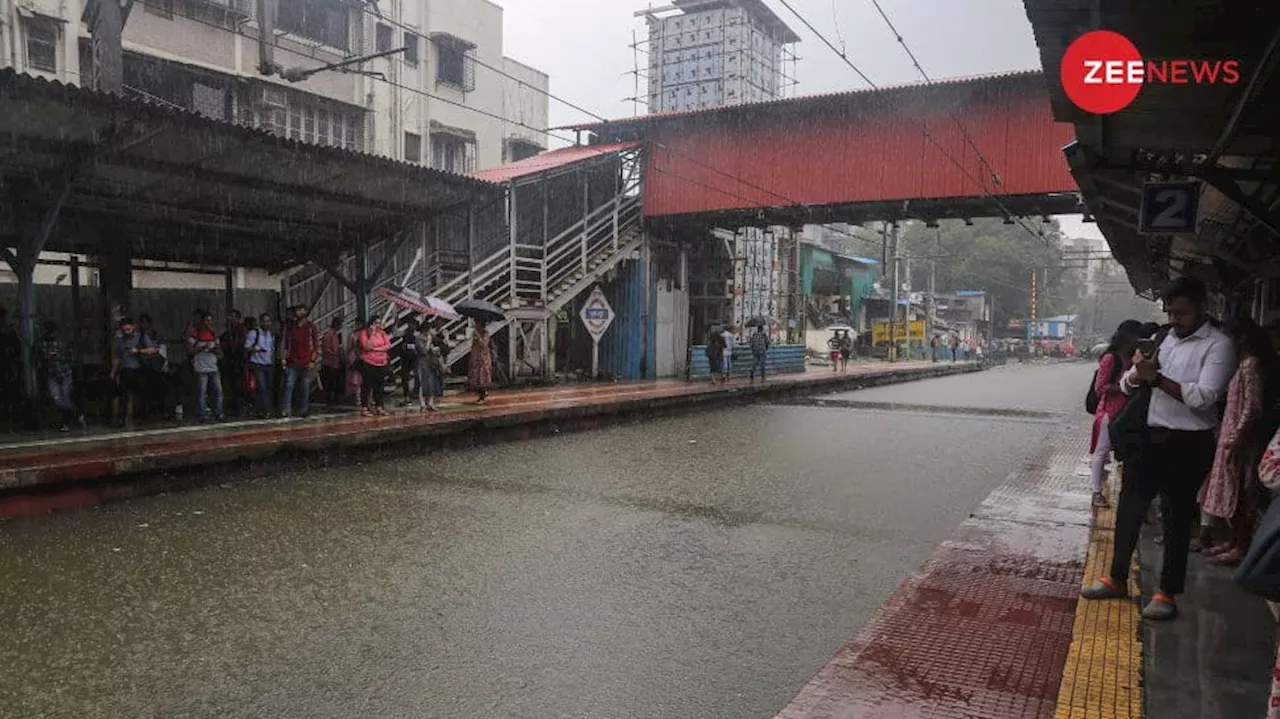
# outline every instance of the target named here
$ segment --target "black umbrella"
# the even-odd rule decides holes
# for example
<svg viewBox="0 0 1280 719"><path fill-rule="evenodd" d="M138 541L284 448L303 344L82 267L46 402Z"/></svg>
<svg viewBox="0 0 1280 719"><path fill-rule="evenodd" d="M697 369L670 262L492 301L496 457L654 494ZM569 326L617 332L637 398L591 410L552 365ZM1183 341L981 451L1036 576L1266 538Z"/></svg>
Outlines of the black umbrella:
<svg viewBox="0 0 1280 719"><path fill-rule="evenodd" d="M751 327L767 327L773 324L772 318L764 316L755 316L746 323L746 326Z"/></svg>
<svg viewBox="0 0 1280 719"><path fill-rule="evenodd" d="M505 312L493 303L481 300L471 299L465 299L454 306L455 311L460 315L485 322L499 321L505 319Z"/></svg>

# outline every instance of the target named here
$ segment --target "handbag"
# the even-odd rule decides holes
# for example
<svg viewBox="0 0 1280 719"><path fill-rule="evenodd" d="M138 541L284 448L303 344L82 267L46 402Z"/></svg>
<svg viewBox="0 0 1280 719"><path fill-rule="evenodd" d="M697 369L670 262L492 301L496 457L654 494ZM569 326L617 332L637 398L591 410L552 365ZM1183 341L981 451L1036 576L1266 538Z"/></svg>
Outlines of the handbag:
<svg viewBox="0 0 1280 719"><path fill-rule="evenodd" d="M1150 429L1148 423L1149 410L1154 388L1144 384L1133 392L1125 406L1110 421L1108 427L1114 455L1119 462L1129 461L1136 457L1147 442ZM1162 330L1154 336L1157 348L1161 345L1169 330Z"/></svg>
<svg viewBox="0 0 1280 719"><path fill-rule="evenodd" d="M244 368L244 386L246 393L252 394L258 392L258 381L256 376L249 365Z"/></svg>
<svg viewBox="0 0 1280 719"><path fill-rule="evenodd" d="M1254 536L1247 553L1235 573L1234 580L1244 590L1272 601L1280 601L1280 501L1272 501Z"/></svg>
<svg viewBox="0 0 1280 719"><path fill-rule="evenodd" d="M1098 371L1095 371L1086 394L1085 405L1086 411L1092 415L1096 415L1098 407L1101 402L1101 397L1097 392L1096 387L1098 375ZM1114 384L1123 370L1123 366L1118 355L1113 353L1113 363L1108 384Z"/></svg>

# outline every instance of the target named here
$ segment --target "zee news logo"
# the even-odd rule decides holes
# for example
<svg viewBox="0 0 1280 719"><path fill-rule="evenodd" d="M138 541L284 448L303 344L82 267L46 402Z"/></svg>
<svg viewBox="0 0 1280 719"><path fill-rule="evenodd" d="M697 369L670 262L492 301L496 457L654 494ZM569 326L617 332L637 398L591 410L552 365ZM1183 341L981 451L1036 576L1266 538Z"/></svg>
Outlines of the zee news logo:
<svg viewBox="0 0 1280 719"><path fill-rule="evenodd" d="M1241 81L1240 61L1232 59L1200 60L1181 59L1165 60L1144 60L1135 45L1124 36L1112 31L1099 30L1086 33L1075 40L1064 53L1060 73L1064 90L1075 105L1088 112L1103 115L1117 112L1128 106L1137 96L1145 84L1154 83L1172 85L1235 84Z"/></svg>

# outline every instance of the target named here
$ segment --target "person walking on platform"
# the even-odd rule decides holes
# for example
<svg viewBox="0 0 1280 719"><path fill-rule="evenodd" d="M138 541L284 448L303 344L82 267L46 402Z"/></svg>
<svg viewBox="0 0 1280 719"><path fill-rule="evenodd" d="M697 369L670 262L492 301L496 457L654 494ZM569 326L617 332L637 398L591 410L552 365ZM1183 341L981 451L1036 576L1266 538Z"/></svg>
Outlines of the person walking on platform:
<svg viewBox="0 0 1280 719"><path fill-rule="evenodd" d="M1125 597L1131 561L1149 504L1158 494L1161 498L1163 530L1163 561L1156 592L1141 613L1147 620L1171 620L1177 616L1176 596L1183 593L1197 494L1213 463L1218 412L1237 362L1232 340L1208 322L1206 285L1194 277L1180 277L1162 294L1171 329L1155 347L1140 343L1131 368L1121 376L1120 388L1132 398L1139 392L1150 392L1145 425L1138 432L1140 446L1135 456L1125 461L1114 535L1113 563L1108 574L1080 593L1084 599L1093 600Z"/></svg>
<svg viewBox="0 0 1280 719"><path fill-rule="evenodd" d="M839 345L841 364L841 372L847 372L849 362L854 353L855 344L849 330L843 332L839 341Z"/></svg>
<svg viewBox="0 0 1280 719"><path fill-rule="evenodd" d="M722 381L727 382L731 379L732 373L734 351L737 343L737 338L731 329L726 328L722 331L722 335L724 346L724 351L722 363Z"/></svg>
<svg viewBox="0 0 1280 719"><path fill-rule="evenodd" d="M708 360L709 371L713 384L719 383L723 366L725 346L723 335L718 328L714 327L708 332L705 353Z"/></svg>
<svg viewBox="0 0 1280 719"><path fill-rule="evenodd" d="M761 381L766 381L766 370L768 350L771 343L763 325L759 325L750 338L750 347L753 358L753 363L750 378L753 383L758 369Z"/></svg>

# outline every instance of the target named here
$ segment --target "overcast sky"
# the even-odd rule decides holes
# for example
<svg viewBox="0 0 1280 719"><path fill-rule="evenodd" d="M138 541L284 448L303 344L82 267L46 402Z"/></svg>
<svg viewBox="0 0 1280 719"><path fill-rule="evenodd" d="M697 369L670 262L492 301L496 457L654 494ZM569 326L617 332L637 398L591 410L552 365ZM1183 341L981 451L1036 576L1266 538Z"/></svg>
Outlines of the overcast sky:
<svg viewBox="0 0 1280 719"><path fill-rule="evenodd" d="M497 0L505 9L505 54L550 74L551 93L607 118L636 115L636 107L625 99L636 95L635 60L631 47L633 35L643 40L648 32L642 18L633 17L637 10L669 4L664 0ZM934 79L1038 68L1040 63L1032 32L1021 0L879 0L923 68ZM870 0L788 0L793 7L838 47L843 46L850 59L879 86L922 80ZM796 49L800 57L797 69L800 95L866 88L866 83L777 0L764 1L803 38ZM552 127L591 119L553 99L550 106ZM1071 235L1096 234L1094 227L1073 222L1066 229ZM647 95L644 79L639 80L639 95Z"/></svg>

